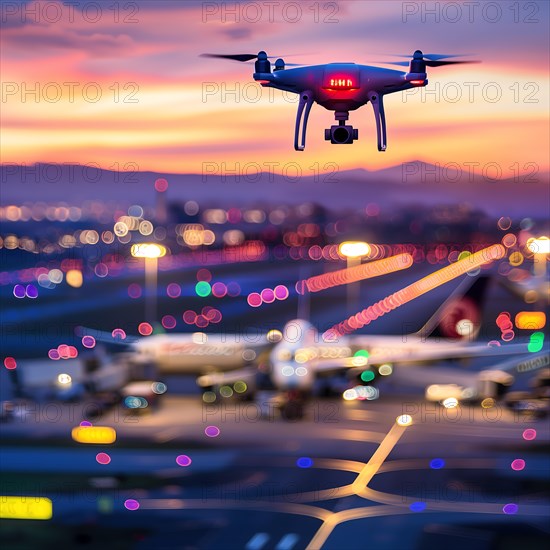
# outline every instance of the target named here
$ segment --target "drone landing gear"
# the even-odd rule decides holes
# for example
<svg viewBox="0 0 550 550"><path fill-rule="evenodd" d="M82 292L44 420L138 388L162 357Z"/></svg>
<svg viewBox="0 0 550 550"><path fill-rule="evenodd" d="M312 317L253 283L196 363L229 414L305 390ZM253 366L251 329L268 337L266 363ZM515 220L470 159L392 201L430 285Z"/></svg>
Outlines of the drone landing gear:
<svg viewBox="0 0 550 550"><path fill-rule="evenodd" d="M295 130L294 147L296 151L303 151L305 148L305 141L307 129L307 124L309 115L313 102L313 94L309 91L305 91L300 94L300 98L296 120ZM300 125L303 114L303 120L301 140L300 139ZM305 113L303 112L305 107Z"/></svg>
<svg viewBox="0 0 550 550"><path fill-rule="evenodd" d="M385 151L387 146L385 113L383 103L383 96L376 92L369 92L369 99L372 104L376 121L378 149L380 151Z"/></svg>

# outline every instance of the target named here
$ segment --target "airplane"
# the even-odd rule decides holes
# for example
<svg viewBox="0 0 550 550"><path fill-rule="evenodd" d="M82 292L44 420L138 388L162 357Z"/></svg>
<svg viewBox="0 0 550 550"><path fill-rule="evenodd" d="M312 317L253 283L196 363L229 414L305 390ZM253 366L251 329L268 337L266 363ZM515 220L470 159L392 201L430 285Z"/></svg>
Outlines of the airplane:
<svg viewBox="0 0 550 550"><path fill-rule="evenodd" d="M423 327L415 333L401 336L373 335L351 335L334 338L321 333L307 320L298 319L287 322L282 331L273 330L247 338L244 334L158 334L142 338L128 337L124 341L105 332L83 329L82 334L92 335L99 341L125 345L130 348L124 359L131 368L153 366L156 374L196 374L198 385L216 401L216 391L222 394L225 386L232 395L237 383L247 388L246 396L261 399L262 392L270 391L278 397L281 416L288 419L297 419L303 416L305 403L314 393L316 384L321 380L336 376L347 378L348 385L354 379L364 386L379 376L387 376L397 368L472 357L528 354L527 343L493 346L475 340L479 333L480 325L479 310L483 305L489 278L481 275L475 281L468 275L442 304Z"/></svg>
<svg viewBox="0 0 550 550"><path fill-rule="evenodd" d="M223 373L208 373L199 377L197 381L206 391L242 380L258 390L274 389L281 397L281 413L284 419L297 419L302 417L306 400L312 395L315 385L320 378L344 374L350 380L356 379L360 384L359 391L378 376L385 377L402 368L420 365L423 369L430 363L446 360L493 356L528 354L527 342L494 346L475 341L480 329L480 318L478 308L482 306L489 279L481 276L472 284L472 277L467 277L445 301L422 328L415 333L402 336L370 335L349 335L334 339L320 334L309 321L297 319L287 323L282 332L282 336L269 353L269 362L254 368L247 367ZM448 319L454 320L456 331L449 333ZM493 383L500 384L500 375L495 375ZM454 375L459 378L458 369Z"/></svg>
<svg viewBox="0 0 550 550"><path fill-rule="evenodd" d="M428 83L426 68L478 62L463 60L447 60L460 55L426 54L416 49L410 61L384 62L390 64L409 66L408 72L347 62L343 63L331 63L313 66L300 66L290 69L282 58L277 59L272 73L270 59L264 50L256 54L202 54L203 57L218 58L245 62L256 59L253 79L263 87L270 87L300 95L294 135L294 150L304 151L308 120L312 104L316 103L328 110L335 111L336 124L325 130L325 139L333 144L351 144L358 139L358 130L345 123L349 117L349 111L356 110L369 102L372 104L376 122L378 150L382 152L387 149L386 124L383 97L388 94L402 91L415 87L425 87Z"/></svg>

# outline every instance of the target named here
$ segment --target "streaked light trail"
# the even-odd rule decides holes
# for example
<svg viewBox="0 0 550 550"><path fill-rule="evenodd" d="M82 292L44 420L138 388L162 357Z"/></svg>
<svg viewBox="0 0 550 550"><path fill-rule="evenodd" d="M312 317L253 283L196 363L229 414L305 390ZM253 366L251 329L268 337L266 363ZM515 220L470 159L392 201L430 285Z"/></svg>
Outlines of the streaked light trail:
<svg viewBox="0 0 550 550"><path fill-rule="evenodd" d="M506 248L500 244L494 244L464 258L429 275L396 292L332 327L324 333L324 340L332 340L336 337L350 333L366 325L402 305L450 281L455 278L494 260L500 259L506 255Z"/></svg>
<svg viewBox="0 0 550 550"><path fill-rule="evenodd" d="M411 267L413 263L413 256L407 253L403 253L392 257L359 265L354 267L343 269L302 280L296 284L296 289L299 294L303 294L307 291L312 292L318 292L336 286L357 282L361 280L380 276Z"/></svg>

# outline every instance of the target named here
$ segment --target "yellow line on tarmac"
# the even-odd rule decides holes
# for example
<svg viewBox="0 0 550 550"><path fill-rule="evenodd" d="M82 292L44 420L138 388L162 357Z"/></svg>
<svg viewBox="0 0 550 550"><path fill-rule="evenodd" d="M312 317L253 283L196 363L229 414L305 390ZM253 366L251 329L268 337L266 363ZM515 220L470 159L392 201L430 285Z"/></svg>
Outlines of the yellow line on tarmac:
<svg viewBox="0 0 550 550"><path fill-rule="evenodd" d="M359 473L351 487L355 494L360 495L377 472L385 460L402 436L408 426L395 423L379 445L377 449ZM339 512L332 514L326 518L306 548L306 550L316 550L322 547L336 526L343 521L347 521L348 515ZM384 506L382 507L371 507L372 511L372 515L376 515L376 509L384 508L384 512L379 511L378 513L385 514L396 513L390 507ZM368 517L370 514L368 508L361 517Z"/></svg>

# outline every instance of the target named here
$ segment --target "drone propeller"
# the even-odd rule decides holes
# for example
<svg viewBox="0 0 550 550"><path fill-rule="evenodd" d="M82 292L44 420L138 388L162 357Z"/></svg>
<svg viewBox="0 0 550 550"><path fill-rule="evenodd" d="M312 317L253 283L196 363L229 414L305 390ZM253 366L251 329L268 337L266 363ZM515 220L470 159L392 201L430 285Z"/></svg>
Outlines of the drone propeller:
<svg viewBox="0 0 550 550"><path fill-rule="evenodd" d="M437 61L450 58L461 57L467 56L473 54L423 54L423 58L426 60ZM397 54L393 54L397 57L409 58L411 57L410 53L409 55Z"/></svg>
<svg viewBox="0 0 550 550"><path fill-rule="evenodd" d="M435 67L449 65L463 64L480 63L480 61L476 60L468 60L448 61L440 60L442 61L430 60L425 59L424 61L426 66L431 67ZM395 65L400 66L409 66L409 61L389 62L385 61L380 63Z"/></svg>
<svg viewBox="0 0 550 550"><path fill-rule="evenodd" d="M200 55L200 57L213 58L218 58L238 61L241 62L246 62L251 61L257 59L259 54L215 54L205 53ZM284 62L286 67L296 67L303 66L303 64L292 63L288 63ZM278 59L283 56L265 56L269 59Z"/></svg>
<svg viewBox="0 0 550 550"><path fill-rule="evenodd" d="M213 54L205 53L200 55L201 57L226 59L233 60L241 62L245 62L253 60L258 58L258 54Z"/></svg>
<svg viewBox="0 0 550 550"><path fill-rule="evenodd" d="M479 63L477 60L448 60L446 59L457 57L463 57L471 54L424 54L418 50L413 55L412 60L417 61L422 61L427 67L435 67L449 65ZM398 62L383 62L383 63L401 66L408 66L410 61L400 61ZM411 55L406 55L398 54L397 57L405 57L410 59Z"/></svg>

